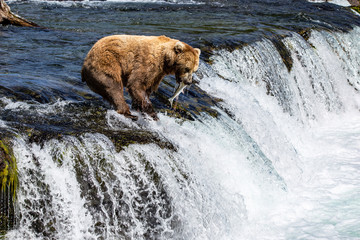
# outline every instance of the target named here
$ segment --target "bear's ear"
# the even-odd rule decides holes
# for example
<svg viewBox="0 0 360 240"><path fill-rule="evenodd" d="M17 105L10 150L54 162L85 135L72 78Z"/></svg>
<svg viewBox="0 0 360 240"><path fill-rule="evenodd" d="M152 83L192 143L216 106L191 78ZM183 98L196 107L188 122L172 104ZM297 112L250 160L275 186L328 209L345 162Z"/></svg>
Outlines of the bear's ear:
<svg viewBox="0 0 360 240"><path fill-rule="evenodd" d="M193 49L195 50L198 56L200 56L201 52L202 51L198 48Z"/></svg>
<svg viewBox="0 0 360 240"><path fill-rule="evenodd" d="M185 47L185 46L182 42L178 41L178 43L177 41L174 47L175 53L178 53L176 54L183 52L183 51Z"/></svg>

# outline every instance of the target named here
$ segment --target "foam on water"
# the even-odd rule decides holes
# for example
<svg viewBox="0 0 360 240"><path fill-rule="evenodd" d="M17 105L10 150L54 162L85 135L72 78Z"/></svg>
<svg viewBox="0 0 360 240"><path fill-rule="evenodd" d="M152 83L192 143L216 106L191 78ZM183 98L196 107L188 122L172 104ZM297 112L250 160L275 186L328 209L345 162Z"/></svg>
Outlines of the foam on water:
<svg viewBox="0 0 360 240"><path fill-rule="evenodd" d="M34 111L39 114L41 115L43 114L47 114L58 113L63 111L65 106L72 102L73 101L63 100L57 100L56 102L52 103L44 104L40 104L37 102L14 101L8 98L4 97L0 99L0 104L4 105L4 109L6 110L15 111Z"/></svg>
<svg viewBox="0 0 360 240"><path fill-rule="evenodd" d="M309 2L313 2L318 3L327 2L335 4L342 6L348 7L346 6L351 6L351 5L348 0L308 0Z"/></svg>
<svg viewBox="0 0 360 240"><path fill-rule="evenodd" d="M358 114L356 115L348 115L334 121L327 123L313 131L313 138L308 141L308 148L301 149L302 158L304 163L304 171L302 184L293 189L296 197L292 200L296 202L301 202L299 211L302 211L303 216L289 225L290 229L288 233L289 237L302 235L311 238L346 239L358 239L360 235L360 225L357 219L360 212L359 205L356 199L360 198L360 191L358 190L360 169L359 164L360 155L359 149L360 143L359 139L360 127Z"/></svg>

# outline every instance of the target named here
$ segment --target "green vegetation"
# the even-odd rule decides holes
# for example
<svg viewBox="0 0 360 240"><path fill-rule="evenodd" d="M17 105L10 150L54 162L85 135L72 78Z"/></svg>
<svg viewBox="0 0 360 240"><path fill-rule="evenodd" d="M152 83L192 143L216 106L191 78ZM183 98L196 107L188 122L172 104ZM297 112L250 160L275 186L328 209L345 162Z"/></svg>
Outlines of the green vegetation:
<svg viewBox="0 0 360 240"><path fill-rule="evenodd" d="M352 9L359 13L360 15L360 6L354 6L350 8Z"/></svg>
<svg viewBox="0 0 360 240"><path fill-rule="evenodd" d="M9 142L7 139L0 140L0 182L1 186L0 191L0 238L5 235L6 231L10 229L14 226L15 222L15 210L16 192L18 184L18 180L16 160L9 146Z"/></svg>
<svg viewBox="0 0 360 240"><path fill-rule="evenodd" d="M14 198L15 196L16 188L18 183L17 172L16 160L14 156L7 146L5 145L3 141L0 140L0 154L2 163L1 163L3 166L0 173L1 189L2 193L6 188L10 188L11 191L13 195Z"/></svg>

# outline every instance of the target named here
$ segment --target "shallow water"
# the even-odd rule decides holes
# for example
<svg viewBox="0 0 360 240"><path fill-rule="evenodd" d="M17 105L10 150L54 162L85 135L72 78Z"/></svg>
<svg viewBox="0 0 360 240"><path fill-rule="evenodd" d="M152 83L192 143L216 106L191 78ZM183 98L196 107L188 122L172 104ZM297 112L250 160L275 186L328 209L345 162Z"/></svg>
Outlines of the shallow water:
<svg viewBox="0 0 360 240"><path fill-rule="evenodd" d="M110 1L100 2L10 1L11 10L47 28L38 29L11 27L0 27L0 133L12 139L19 170L19 185L16 227L7 233L6 239L354 239L360 238L359 212L360 138L359 114L360 104L360 51L359 32L360 18L347 9L332 4L301 1L264 1L162 1L132 2ZM159 114L160 121L154 122L140 115L136 123L119 115L97 95L91 92L79 77L83 58L96 40L108 34L124 34L165 35L179 39L203 50L197 78L201 81L179 97L176 110L171 110L167 98L173 95L174 77L166 77L152 101Z"/></svg>

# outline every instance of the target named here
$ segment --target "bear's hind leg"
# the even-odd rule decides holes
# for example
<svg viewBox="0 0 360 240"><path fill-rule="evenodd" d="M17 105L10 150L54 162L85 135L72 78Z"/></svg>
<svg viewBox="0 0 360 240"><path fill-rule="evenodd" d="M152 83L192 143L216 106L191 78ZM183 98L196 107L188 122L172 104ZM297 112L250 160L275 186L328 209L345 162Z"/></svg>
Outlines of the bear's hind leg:
<svg viewBox="0 0 360 240"><path fill-rule="evenodd" d="M121 90L121 93L115 89L109 91L109 95L111 99L110 102L112 102L115 107L116 107L116 111L120 114L122 114L126 117L131 119L135 121L139 118L138 117L131 114L130 109L124 98L123 94L123 90Z"/></svg>
<svg viewBox="0 0 360 240"><path fill-rule="evenodd" d="M94 71L87 71L87 69L83 69L82 74L83 78L87 83L91 90L92 90L100 95L107 101L115 107L117 112L133 120L137 120L137 117L131 114L130 109L128 105L125 100L123 90L123 85L121 81L117 81L108 75L101 73L94 74Z"/></svg>
<svg viewBox="0 0 360 240"><path fill-rule="evenodd" d="M147 113L150 116L155 120L158 120L157 114L156 113L149 98L149 96L145 90L138 86L133 86L128 88L129 92L132 98L132 105L133 109L143 112Z"/></svg>

